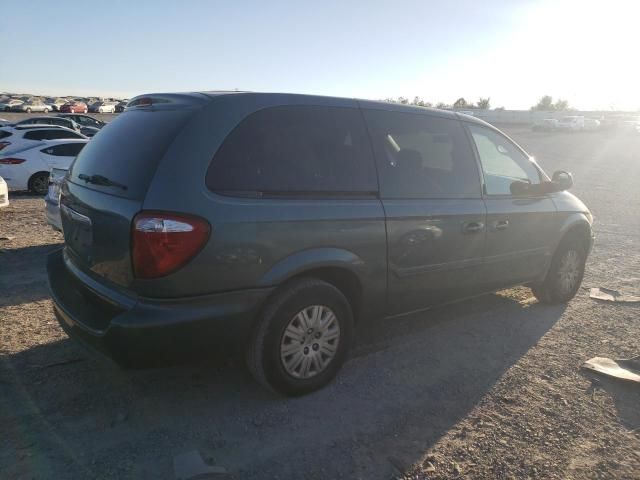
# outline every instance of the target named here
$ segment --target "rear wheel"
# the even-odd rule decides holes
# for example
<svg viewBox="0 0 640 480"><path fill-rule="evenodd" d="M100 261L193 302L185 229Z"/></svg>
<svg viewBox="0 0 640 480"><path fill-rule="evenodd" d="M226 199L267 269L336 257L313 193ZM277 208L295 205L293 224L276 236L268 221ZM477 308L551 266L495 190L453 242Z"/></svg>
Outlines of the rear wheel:
<svg viewBox="0 0 640 480"><path fill-rule="evenodd" d="M31 108L28 107L26 110L26 113L31 113L32 112Z"/></svg>
<svg viewBox="0 0 640 480"><path fill-rule="evenodd" d="M40 172L33 175L30 179L28 185L30 191L35 194L39 195L43 195L47 193L49 180L49 174L45 172Z"/></svg>
<svg viewBox="0 0 640 480"><path fill-rule="evenodd" d="M254 377L266 387L286 395L301 395L321 388L333 379L346 359L353 334L353 317L350 304L341 291L329 283L313 278L302 278L288 284L268 304L259 319L247 348L247 364Z"/></svg>
<svg viewBox="0 0 640 480"><path fill-rule="evenodd" d="M49 111L48 107L47 109L46 107L43 111L44 113L48 113Z"/></svg>
<svg viewBox="0 0 640 480"><path fill-rule="evenodd" d="M549 271L545 279L542 283L532 286L533 295L542 303L553 304L558 304L567 302L575 296L581 285L584 274L587 252L585 247L581 242L576 239L567 239L561 243L553 257Z"/></svg>

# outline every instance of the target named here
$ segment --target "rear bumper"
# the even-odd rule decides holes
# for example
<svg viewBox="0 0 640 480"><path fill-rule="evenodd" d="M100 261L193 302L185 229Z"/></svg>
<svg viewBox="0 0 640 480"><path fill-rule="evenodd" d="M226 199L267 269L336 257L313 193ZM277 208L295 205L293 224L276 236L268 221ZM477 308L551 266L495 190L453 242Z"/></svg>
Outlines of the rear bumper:
<svg viewBox="0 0 640 480"><path fill-rule="evenodd" d="M272 290L271 288L246 290L198 297L174 299L149 299L129 296L108 287L77 269L64 255L61 249L49 255L47 265L49 288L52 296L55 314L61 326L69 336L78 340L86 346L103 354L122 364L155 363L182 353L192 352L203 349L216 350L240 344L245 340L260 306Z"/></svg>

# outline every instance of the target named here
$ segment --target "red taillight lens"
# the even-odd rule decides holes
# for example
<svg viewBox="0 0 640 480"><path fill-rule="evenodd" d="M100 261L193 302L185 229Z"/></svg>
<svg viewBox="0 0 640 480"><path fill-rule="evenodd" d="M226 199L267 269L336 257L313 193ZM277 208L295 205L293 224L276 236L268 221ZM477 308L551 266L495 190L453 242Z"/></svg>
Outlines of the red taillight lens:
<svg viewBox="0 0 640 480"><path fill-rule="evenodd" d="M0 158L0 164L11 165L15 165L20 164L25 162L25 159L16 158L12 158L11 157L7 158Z"/></svg>
<svg viewBox="0 0 640 480"><path fill-rule="evenodd" d="M181 268L199 252L206 242L210 233L210 226L206 220L192 216L160 212L141 212L134 218L132 228L132 260L135 277L148 279L164 276Z"/></svg>
<svg viewBox="0 0 640 480"><path fill-rule="evenodd" d="M4 149L6 147L12 143L8 142L0 142L0 150Z"/></svg>

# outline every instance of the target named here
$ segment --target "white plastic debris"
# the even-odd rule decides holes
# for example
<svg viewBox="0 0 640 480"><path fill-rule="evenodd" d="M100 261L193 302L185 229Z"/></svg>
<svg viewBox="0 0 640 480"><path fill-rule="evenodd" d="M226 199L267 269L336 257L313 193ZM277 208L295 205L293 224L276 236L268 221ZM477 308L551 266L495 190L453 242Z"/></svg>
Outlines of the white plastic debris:
<svg viewBox="0 0 640 480"><path fill-rule="evenodd" d="M225 467L215 466L211 466L204 462L200 454L196 449L188 452L174 456L173 462L174 472L176 480L188 480L198 478L204 475L225 474L227 473Z"/></svg>
<svg viewBox="0 0 640 480"><path fill-rule="evenodd" d="M623 294L615 290L610 290L610 289L594 287L590 289L590 298L593 298L599 300L615 302L624 302L631 303L640 302L640 296L629 295Z"/></svg>

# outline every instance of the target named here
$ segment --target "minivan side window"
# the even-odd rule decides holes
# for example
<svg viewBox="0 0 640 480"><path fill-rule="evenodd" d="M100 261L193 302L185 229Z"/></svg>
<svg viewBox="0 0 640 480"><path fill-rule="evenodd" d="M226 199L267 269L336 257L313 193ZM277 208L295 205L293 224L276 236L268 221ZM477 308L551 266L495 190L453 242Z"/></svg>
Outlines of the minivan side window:
<svg viewBox="0 0 640 480"><path fill-rule="evenodd" d="M374 194L378 189L374 162L364 123L358 109L354 108L294 105L265 108L248 116L230 133L216 153L206 175L206 183L209 189L215 192L231 195L301 195Z"/></svg>
<svg viewBox="0 0 640 480"><path fill-rule="evenodd" d="M462 126L458 120L444 118L428 115L369 109L364 109L364 114L372 140L380 178L380 192L382 198L469 197L478 198L481 194L480 176L475 158L470 144Z"/></svg>
<svg viewBox="0 0 640 480"><path fill-rule="evenodd" d="M540 175L538 170L530 159L506 137L488 128L474 125L468 126L477 149L484 174L486 193L490 195L511 195L511 184L515 181L523 181L535 184L540 183Z"/></svg>

